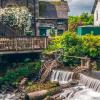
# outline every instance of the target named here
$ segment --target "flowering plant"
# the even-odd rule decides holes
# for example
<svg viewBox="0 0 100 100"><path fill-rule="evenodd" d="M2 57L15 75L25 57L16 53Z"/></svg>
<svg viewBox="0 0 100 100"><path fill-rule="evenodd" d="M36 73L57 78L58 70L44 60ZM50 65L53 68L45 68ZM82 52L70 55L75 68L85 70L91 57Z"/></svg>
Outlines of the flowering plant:
<svg viewBox="0 0 100 100"><path fill-rule="evenodd" d="M1 7L0 12L0 21L4 20L3 21L3 23L10 26L10 27L14 27L13 28L18 30L22 30L22 28L25 30L29 31L31 28L31 20L32 16L30 12L27 10L29 9L23 6L21 7L17 6L19 7L13 6L11 7L6 7L2 9Z"/></svg>

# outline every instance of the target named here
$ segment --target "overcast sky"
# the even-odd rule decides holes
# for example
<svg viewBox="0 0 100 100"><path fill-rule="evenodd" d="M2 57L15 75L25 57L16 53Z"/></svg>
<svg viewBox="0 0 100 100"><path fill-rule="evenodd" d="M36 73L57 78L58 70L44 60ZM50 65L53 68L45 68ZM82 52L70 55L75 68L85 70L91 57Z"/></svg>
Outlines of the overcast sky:
<svg viewBox="0 0 100 100"><path fill-rule="evenodd" d="M83 12L87 12L91 13L92 7L93 9L94 0L72 0L70 3L69 1L70 13L68 14L73 15L79 15Z"/></svg>
<svg viewBox="0 0 100 100"><path fill-rule="evenodd" d="M91 13L91 11L93 7L93 4L94 4L94 0L67 0L72 2L69 2L69 8L70 8L70 12L69 15L80 15L82 12L88 12ZM55 1L55 0L46 0L46 1ZM56 1L57 1L57 0Z"/></svg>

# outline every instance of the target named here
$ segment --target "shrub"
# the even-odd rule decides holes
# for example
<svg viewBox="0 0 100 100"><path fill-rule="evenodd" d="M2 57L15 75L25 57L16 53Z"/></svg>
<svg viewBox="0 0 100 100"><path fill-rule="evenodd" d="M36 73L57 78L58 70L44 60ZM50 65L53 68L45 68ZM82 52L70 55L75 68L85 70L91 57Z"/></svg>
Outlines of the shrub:
<svg viewBox="0 0 100 100"><path fill-rule="evenodd" d="M73 56L84 57L86 56L93 59L94 58L98 58L100 55L100 36L88 35L82 36L78 36L73 32L66 32L62 35L64 36L59 37L62 39L58 40L59 39L52 40L47 49L48 53L49 51L51 52L52 50L56 50L60 48L63 48L64 49L64 53L61 58L61 61L65 62L63 63L69 66L73 66L74 65L79 64L79 60L75 60L75 58L71 58L68 56ZM61 46L56 46L59 45ZM56 49L53 49L54 48Z"/></svg>
<svg viewBox="0 0 100 100"><path fill-rule="evenodd" d="M39 71L41 64L40 62L35 62L33 63L26 63L19 67L14 70L10 70L6 73L4 77L0 77L0 81L1 85L2 83L7 84L13 84L19 81L21 78L26 77L33 74L37 73Z"/></svg>
<svg viewBox="0 0 100 100"><path fill-rule="evenodd" d="M44 53L50 53L51 51L51 53L56 50L62 48L61 41L62 43L62 36L56 36L54 37L53 37L48 46L45 50Z"/></svg>
<svg viewBox="0 0 100 100"><path fill-rule="evenodd" d="M62 43L64 49L64 53L62 61L63 60L65 62L67 62L67 64L71 64L70 63L68 56L77 56L82 57L86 56L90 58L92 58L99 57L100 55L100 40L98 36L88 35L87 35L80 37L75 34L76 33L67 32L69 33L65 33ZM74 61L71 57L71 61L74 62L75 60Z"/></svg>

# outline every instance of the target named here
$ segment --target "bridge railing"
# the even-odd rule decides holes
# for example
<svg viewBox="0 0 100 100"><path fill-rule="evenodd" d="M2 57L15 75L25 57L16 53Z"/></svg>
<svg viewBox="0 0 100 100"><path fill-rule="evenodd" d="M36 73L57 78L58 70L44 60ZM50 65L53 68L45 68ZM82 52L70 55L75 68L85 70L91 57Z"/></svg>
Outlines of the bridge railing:
<svg viewBox="0 0 100 100"><path fill-rule="evenodd" d="M36 36L38 37L0 37L0 51L3 51L1 52L6 51L22 51L35 50L39 50L43 49L47 47L47 37L42 37Z"/></svg>

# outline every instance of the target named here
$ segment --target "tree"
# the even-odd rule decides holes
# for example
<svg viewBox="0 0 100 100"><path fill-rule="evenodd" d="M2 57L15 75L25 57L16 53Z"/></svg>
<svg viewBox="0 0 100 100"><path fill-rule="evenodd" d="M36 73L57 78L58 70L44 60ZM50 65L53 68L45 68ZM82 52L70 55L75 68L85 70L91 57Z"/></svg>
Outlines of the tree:
<svg viewBox="0 0 100 100"><path fill-rule="evenodd" d="M77 26L88 25L93 25L93 15L91 15L87 13L84 13L79 16L69 16L69 31L76 31L77 27Z"/></svg>

